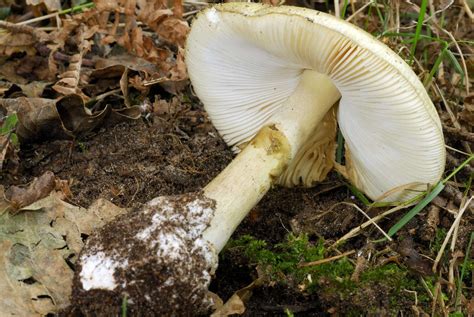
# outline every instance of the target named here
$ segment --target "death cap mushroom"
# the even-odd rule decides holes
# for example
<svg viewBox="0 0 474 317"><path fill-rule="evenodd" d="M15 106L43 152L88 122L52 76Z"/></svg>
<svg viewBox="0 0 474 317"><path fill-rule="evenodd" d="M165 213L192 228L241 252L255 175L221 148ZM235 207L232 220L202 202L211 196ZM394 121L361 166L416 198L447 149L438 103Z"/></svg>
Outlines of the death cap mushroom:
<svg viewBox="0 0 474 317"><path fill-rule="evenodd" d="M187 43L186 60L190 77L197 95L203 103L213 123L227 143L234 148L249 141L262 127L283 121L278 114L294 92L304 73L311 71L326 75L341 94L337 115L338 124L345 139L346 166L338 168L350 181L372 199L383 197L385 201L404 200L414 196L417 190L426 189L426 184L436 184L444 171L445 151L442 130L438 115L422 84L408 65L396 54L369 34L351 24L324 13L302 8L284 6L272 7L249 3L228 3L215 6L200 13L194 22ZM336 109L330 109L321 123L296 153L286 172L279 180L286 186L302 185L309 186L325 177L334 164L334 139L336 127L331 115ZM409 185L413 191L395 191L387 196L388 191Z"/></svg>

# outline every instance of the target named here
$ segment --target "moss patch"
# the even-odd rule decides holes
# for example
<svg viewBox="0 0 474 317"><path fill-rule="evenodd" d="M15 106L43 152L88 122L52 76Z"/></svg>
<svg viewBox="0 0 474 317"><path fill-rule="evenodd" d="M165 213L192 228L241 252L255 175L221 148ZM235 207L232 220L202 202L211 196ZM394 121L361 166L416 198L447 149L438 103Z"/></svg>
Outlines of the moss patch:
<svg viewBox="0 0 474 317"><path fill-rule="evenodd" d="M389 313L408 312L415 303L415 295L419 306L428 305L430 299L418 278L405 268L395 263L382 264L370 263L362 273L357 281L351 279L355 266L355 262L346 257L330 262L312 266L302 267L301 263L316 261L332 256L325 246L323 239L313 242L309 240L307 235L296 236L290 233L284 241L271 247L263 240L259 240L247 235L229 242L222 256L227 257L243 257L243 262L250 266L255 266L260 276L264 277L268 286L277 284L291 287L304 294L317 294L328 307L338 307L340 313L348 314L381 313ZM380 307L384 307L384 311L380 311Z"/></svg>

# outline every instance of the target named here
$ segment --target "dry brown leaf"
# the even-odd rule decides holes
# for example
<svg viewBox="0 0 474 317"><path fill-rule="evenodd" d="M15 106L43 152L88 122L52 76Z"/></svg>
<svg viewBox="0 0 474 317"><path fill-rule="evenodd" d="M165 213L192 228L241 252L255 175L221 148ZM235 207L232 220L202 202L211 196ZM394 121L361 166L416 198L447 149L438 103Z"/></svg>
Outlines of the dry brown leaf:
<svg viewBox="0 0 474 317"><path fill-rule="evenodd" d="M31 34L27 34L21 33L20 34L4 33L5 34L0 33L0 55L10 56L15 53L24 52L28 54L28 55L32 55L36 53L36 49L32 46L37 42Z"/></svg>
<svg viewBox="0 0 474 317"><path fill-rule="evenodd" d="M0 107L4 107L10 113L17 112L19 122L16 132L22 141L28 141L50 139L68 139L74 136L89 132L102 124L105 119L107 123L140 118L141 111L138 106L127 108L112 108L106 100L103 100L94 105L94 112L86 107L81 97L77 95L70 95L57 100L53 100L42 98L27 98L23 97L12 99L0 99Z"/></svg>
<svg viewBox="0 0 474 317"><path fill-rule="evenodd" d="M253 289L261 285L263 281L263 278L258 278L252 282L252 283L241 289L235 292L228 301L221 306L217 306L217 308L210 317L225 317L236 314L240 315L245 312L245 303L249 300L252 295Z"/></svg>
<svg viewBox="0 0 474 317"><path fill-rule="evenodd" d="M70 132L65 129L62 122L56 107L56 101L42 98L30 98L20 97L20 98L0 100L0 103L3 103L9 111L18 113L18 117L19 123L17 127L17 134L23 141L34 140L45 138L55 138L64 139L70 137Z"/></svg>
<svg viewBox="0 0 474 317"><path fill-rule="evenodd" d="M55 69L49 65L53 57L51 48L55 46L51 41L54 37L37 28L26 25L20 25L3 21L0 21L0 28L6 29L8 32L0 32L0 55L11 57L12 54L19 52L25 52L26 56L19 56L11 58L3 63L0 61L0 73L6 78L14 83L21 84L25 84L32 80L52 80L56 75Z"/></svg>
<svg viewBox="0 0 474 317"><path fill-rule="evenodd" d="M8 31L4 32L0 32L0 55L4 55L9 56L14 53L19 52L25 52L30 55L33 55L35 52L33 45L37 43L40 38L44 38L45 34L42 32L35 31L35 29L29 26L25 25L19 25L11 23L4 21L0 21L0 29L4 29Z"/></svg>
<svg viewBox="0 0 474 317"><path fill-rule="evenodd" d="M79 94L85 99L79 87L78 88L79 84L81 72L83 55L89 51L90 47L89 41L85 37L85 32L84 31L85 27L86 26L82 25L76 29L77 35L73 37L74 41L77 45L79 52L76 54L70 57L68 69L63 73L59 75L60 79L52 88L61 94L66 95ZM87 33L87 36L91 37L93 33Z"/></svg>
<svg viewBox="0 0 474 317"><path fill-rule="evenodd" d="M33 203L38 200L43 198L47 196L55 189L56 179L53 173L48 171L39 177L34 179L26 188L17 186L11 186L5 193L5 197L15 212L24 207Z"/></svg>
<svg viewBox="0 0 474 317"><path fill-rule="evenodd" d="M12 83L17 84L27 84L28 80L17 74L16 70L18 69L21 64L21 60L12 60L6 61L4 62L0 60L0 76L4 79Z"/></svg>
<svg viewBox="0 0 474 317"><path fill-rule="evenodd" d="M155 30L159 36L169 42L184 48L185 41L190 29L186 21L181 20L177 18L171 17L161 22Z"/></svg>
<svg viewBox="0 0 474 317"><path fill-rule="evenodd" d="M57 11L61 10L61 5L60 0L26 0L26 4L28 5L32 5L36 6L37 5L44 4L49 12Z"/></svg>
<svg viewBox="0 0 474 317"><path fill-rule="evenodd" d="M174 0L173 12L174 16L178 18L178 19L182 19L184 10L183 5L183 0Z"/></svg>
<svg viewBox="0 0 474 317"><path fill-rule="evenodd" d="M39 98L42 94L43 96L44 89L50 84L52 84L50 82L38 81L33 81L33 82L26 84L20 84L16 85L21 89L21 94L26 97L33 98ZM8 97L13 98L13 95Z"/></svg>
<svg viewBox="0 0 474 317"><path fill-rule="evenodd" d="M178 55L177 55L175 64L173 66L170 70L171 77L170 78L171 81L180 81L184 80L188 78L187 71L187 70L184 57L185 55L184 49L179 48Z"/></svg>
<svg viewBox="0 0 474 317"><path fill-rule="evenodd" d="M80 76L81 67L82 59L82 54L77 54L71 57L71 61L67 71L59 75L60 80L52 88L59 93L65 95L77 94L81 94L81 90L78 87Z"/></svg>
<svg viewBox="0 0 474 317"><path fill-rule="evenodd" d="M238 295L234 294L224 305L216 310L211 316L212 317L226 317L232 315L240 315L244 313L245 311L245 305L241 298Z"/></svg>
<svg viewBox="0 0 474 317"><path fill-rule="evenodd" d="M126 210L118 207L107 201L99 200L88 209L77 207L62 201L60 193L52 192L49 196L27 207L27 211L14 215L7 213L0 215L0 311L3 316L42 316L56 313L69 305L73 273L67 262L74 263L83 245L81 234L88 235Z"/></svg>
<svg viewBox="0 0 474 317"><path fill-rule="evenodd" d="M100 58L96 59L96 70L92 72L91 77L95 81L91 88L95 89L100 88L102 79L116 77L121 77L120 85L125 97L125 81L124 72L127 71L127 77L128 82L127 85L136 89L143 93L147 92L149 88L143 83L154 75L159 74L159 70L156 65L142 58L126 53L115 56L106 59ZM108 83L107 87L111 85Z"/></svg>

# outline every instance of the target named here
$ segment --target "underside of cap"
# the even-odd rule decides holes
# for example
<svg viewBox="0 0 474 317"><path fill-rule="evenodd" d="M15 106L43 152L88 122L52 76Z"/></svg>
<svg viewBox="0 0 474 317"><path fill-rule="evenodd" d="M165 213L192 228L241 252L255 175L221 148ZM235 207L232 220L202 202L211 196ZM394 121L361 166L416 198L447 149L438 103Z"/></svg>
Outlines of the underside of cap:
<svg viewBox="0 0 474 317"><path fill-rule="evenodd" d="M235 146L250 140L261 127L272 123L272 118L298 85L302 72L309 69L327 75L342 95L337 116L350 158L345 172L351 182L373 199L377 199L392 189L413 183L434 184L439 180L444 170L445 150L440 120L423 86L408 65L396 54L363 30L332 16L312 10L288 6L272 7L249 3L229 3L215 6L201 13L194 22L187 43L186 60L190 77L197 94L204 104L214 125L229 145ZM404 200L414 196L415 192L400 192L385 196L384 200ZM281 179L292 179L292 183L299 179L303 184L309 185L302 176L289 170ZM310 157L308 149L304 146L295 158ZM298 161L291 164L298 166Z"/></svg>

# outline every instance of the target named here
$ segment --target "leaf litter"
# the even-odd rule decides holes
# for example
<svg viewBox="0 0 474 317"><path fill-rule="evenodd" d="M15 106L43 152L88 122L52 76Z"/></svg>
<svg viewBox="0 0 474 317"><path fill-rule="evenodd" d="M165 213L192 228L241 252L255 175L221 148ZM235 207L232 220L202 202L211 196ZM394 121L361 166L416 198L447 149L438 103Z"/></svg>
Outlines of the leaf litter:
<svg viewBox="0 0 474 317"><path fill-rule="evenodd" d="M88 235L118 215L125 212L124 208L120 208L105 200L98 200L87 209L72 205L64 201L64 196L62 192L54 191L44 198L24 207L14 215L8 212L3 212L0 218L0 306L4 315L33 316L43 316L65 308L69 305L73 273L73 264L83 245L83 236ZM29 188L40 186L39 181Z"/></svg>
<svg viewBox="0 0 474 317"><path fill-rule="evenodd" d="M0 285L0 310L17 314L43 315L67 308L74 260L88 234L128 207L136 207L154 197L198 190L228 164L232 155L214 129L190 89L184 62L183 48L191 16L207 4L143 0L95 1L72 10L59 0L27 0L28 6L18 6L12 2L1 4L11 12L0 24L0 108L2 128L0 161L2 169L0 182L6 189L2 194L0 224ZM446 185L445 191L398 232L392 244L373 244L380 234L372 225L362 226L366 220L348 204L337 204L343 201L363 207L333 173L326 182L311 189L273 189L250 214L235 234L236 239L248 234L267 243L272 251L280 252L278 265L285 267L285 252L304 258L303 250L280 249L289 232L308 235L310 250L324 237L325 259L333 258L350 250L357 250L343 266L352 265L351 274L338 276L340 282L357 283L349 301L344 292L334 293L335 283L326 277L313 281L310 275L298 280L299 264L294 262L294 271L275 272L279 278L261 274L265 259L250 261L242 249L226 251L210 289L226 302L216 311L216 315L242 314L249 316L299 313L305 316L317 315L321 312L344 314L348 312L391 314L446 314L462 308L466 314L472 311L472 254L465 254L469 236L474 229L472 210L468 206L456 232L455 248L441 255L436 278L429 269L462 205L472 194L472 160ZM473 131L474 95L469 90L473 77L473 30L468 11L445 3L429 2L430 15L422 30L424 36L416 44L414 69L425 82L442 120L448 146L447 171L457 169L471 152ZM414 33L420 7L412 3L402 3L394 8L355 1L340 10L355 23L374 34L408 60L413 41L389 32ZM371 218L388 213L377 223L387 231L402 215L399 211L392 214L385 208L372 207L365 211ZM359 225L363 229L335 249L333 243ZM378 274L396 276L404 289L396 289L391 279L377 280ZM456 280L466 258L468 279ZM311 7L331 12L334 7L314 2ZM437 56L446 46L445 57L433 72ZM453 281L462 288L458 299L452 286ZM426 286L424 291L415 287L412 281ZM13 129L6 123L16 117ZM335 269L343 264L336 260ZM429 35L437 41L425 40Z"/></svg>

